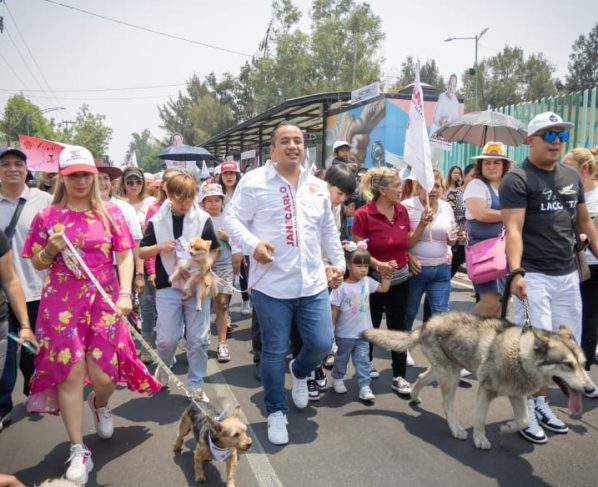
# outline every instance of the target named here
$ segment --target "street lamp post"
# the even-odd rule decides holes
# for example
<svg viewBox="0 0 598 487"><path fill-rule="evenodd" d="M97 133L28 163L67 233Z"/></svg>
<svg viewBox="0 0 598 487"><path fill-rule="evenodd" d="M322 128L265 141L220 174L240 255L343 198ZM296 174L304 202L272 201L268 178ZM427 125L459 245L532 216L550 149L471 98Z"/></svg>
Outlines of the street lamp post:
<svg viewBox="0 0 598 487"><path fill-rule="evenodd" d="M448 42L455 40L475 40L475 52L474 69L475 73L474 84L474 100L475 110L478 111L479 110L478 101L478 42L481 37L488 31L488 28L484 28L480 33L474 36L466 37L449 37L443 41Z"/></svg>

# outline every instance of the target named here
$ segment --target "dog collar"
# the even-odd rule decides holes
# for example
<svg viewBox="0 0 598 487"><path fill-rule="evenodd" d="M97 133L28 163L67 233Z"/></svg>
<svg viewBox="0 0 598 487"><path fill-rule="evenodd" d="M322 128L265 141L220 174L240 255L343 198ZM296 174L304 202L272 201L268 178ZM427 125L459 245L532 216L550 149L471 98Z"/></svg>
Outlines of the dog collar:
<svg viewBox="0 0 598 487"><path fill-rule="evenodd" d="M208 431L208 442L210 451L215 461L219 462L223 462L228 459L232 452L233 448L222 448L217 446L214 442L212 438L211 431Z"/></svg>

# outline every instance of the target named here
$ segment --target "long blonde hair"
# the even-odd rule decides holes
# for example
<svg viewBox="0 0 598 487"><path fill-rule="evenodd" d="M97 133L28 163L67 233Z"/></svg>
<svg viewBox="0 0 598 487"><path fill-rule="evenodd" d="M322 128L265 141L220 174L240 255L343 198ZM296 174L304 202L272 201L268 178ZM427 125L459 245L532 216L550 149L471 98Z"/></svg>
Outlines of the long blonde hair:
<svg viewBox="0 0 598 487"><path fill-rule="evenodd" d="M97 214L108 229L112 228L116 228L112 219L106 211L101 195L99 187L99 183L97 174L93 174L93 181L89 196L90 202L90 209ZM58 174L53 197L53 204L57 204L62 206L66 206L68 197L65 185L64 184L62 175Z"/></svg>
<svg viewBox="0 0 598 487"><path fill-rule="evenodd" d="M381 194L379 189L389 185L392 179L399 176L399 173L394 169L380 167L376 167L368 170L362 178L360 186L360 191L366 199L370 199L377 200Z"/></svg>

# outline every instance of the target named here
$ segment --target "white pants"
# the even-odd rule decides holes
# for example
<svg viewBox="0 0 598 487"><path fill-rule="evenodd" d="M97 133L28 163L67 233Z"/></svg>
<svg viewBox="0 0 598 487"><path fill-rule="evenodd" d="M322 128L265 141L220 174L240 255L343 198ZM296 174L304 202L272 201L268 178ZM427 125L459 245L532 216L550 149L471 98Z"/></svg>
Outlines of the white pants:
<svg viewBox="0 0 598 487"><path fill-rule="evenodd" d="M581 343L582 315L582 306L578 273L575 271L567 275L554 276L533 272L526 273L525 278L527 289L529 311L531 323L535 328L553 332L557 332L561 325L567 326L571 331L576 339L578 344ZM516 297L512 297L515 307L515 323L523 324L524 320L523 303Z"/></svg>
<svg viewBox="0 0 598 487"><path fill-rule="evenodd" d="M194 388L201 387L206 373L208 354L208 342L210 330L210 297L206 298L202 305L202 311L196 310L196 298L193 297L185 301L182 300L182 293L179 289L171 288L157 289L156 296L157 319L156 326L156 348L162 360L170 367L173 363L177 345L184 333L187 341L188 375L188 388Z"/></svg>

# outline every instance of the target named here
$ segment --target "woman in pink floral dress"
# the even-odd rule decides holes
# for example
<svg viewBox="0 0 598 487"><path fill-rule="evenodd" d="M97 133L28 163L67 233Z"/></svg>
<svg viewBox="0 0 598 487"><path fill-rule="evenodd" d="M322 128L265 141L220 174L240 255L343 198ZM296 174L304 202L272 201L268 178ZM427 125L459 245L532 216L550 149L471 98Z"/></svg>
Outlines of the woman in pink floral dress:
<svg viewBox="0 0 598 487"><path fill-rule="evenodd" d="M84 273L64 258L70 254L62 235L67 235L97 279L114 301L120 315L125 315L131 311L131 291L128 283L132 282L133 260L131 249L134 243L120 210L112 204L103 204L100 198L95 166L91 153L82 147L70 146L60 153L59 175L53 205L43 210L34 218L22 255L31 259L35 269L49 269L42 294L36 332L40 347L35 359L36 370L30 382L31 393L27 401L28 412L61 413L71 444L67 479L80 484L86 482L93 465L90 452L82 441L82 408L84 383L91 382L93 389L88 398L98 435L102 438L110 438L114 430L108 402L117 382L125 382L130 390L151 394L160 390L160 385L137 358L135 347L126 324L116 315ZM113 265L112 252L117 258L118 279ZM119 281L127 284L119 288Z"/></svg>

